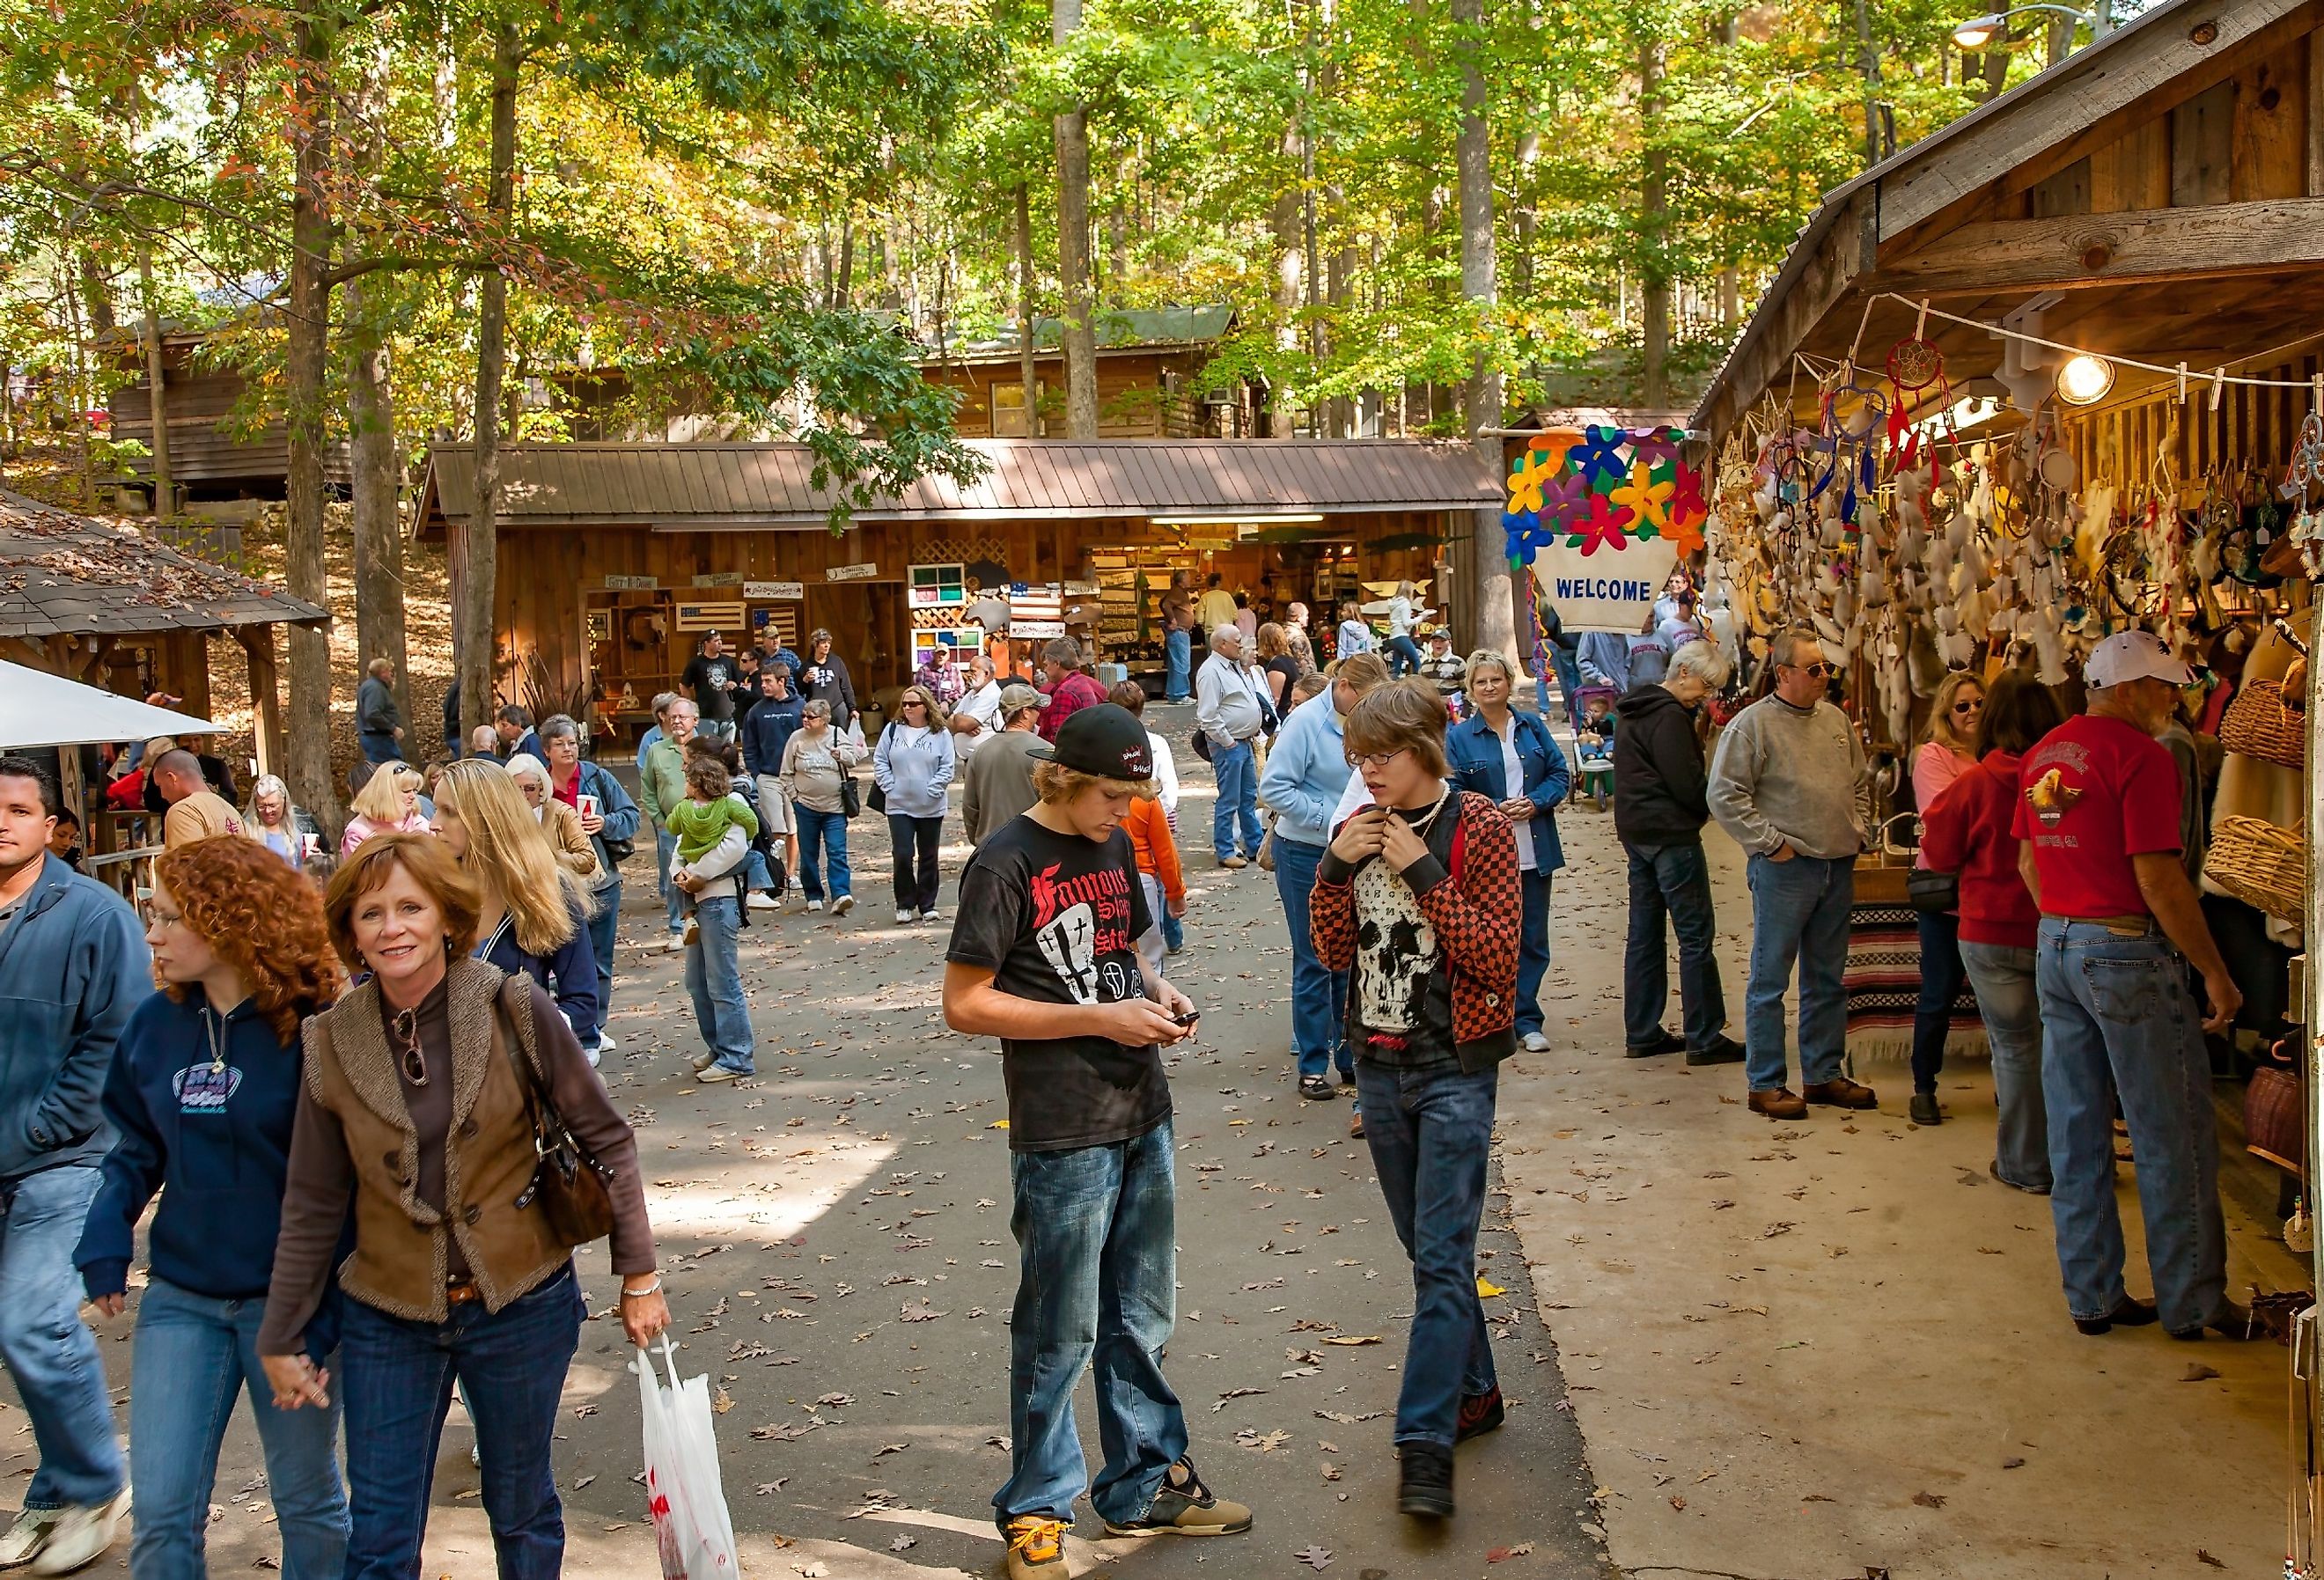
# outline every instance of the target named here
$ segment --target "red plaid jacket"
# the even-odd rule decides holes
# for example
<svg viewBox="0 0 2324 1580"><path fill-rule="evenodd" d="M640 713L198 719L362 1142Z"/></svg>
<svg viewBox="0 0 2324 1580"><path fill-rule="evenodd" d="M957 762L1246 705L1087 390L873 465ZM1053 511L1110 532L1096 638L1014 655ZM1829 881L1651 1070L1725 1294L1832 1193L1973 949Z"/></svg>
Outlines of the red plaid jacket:
<svg viewBox="0 0 2324 1580"><path fill-rule="evenodd" d="M1513 1052L1515 993L1521 927L1522 892L1515 836L1510 825L1488 796L1460 792L1460 821L1452 847L1450 867L1416 896L1451 970L1454 1041L1464 1069L1478 1070ZM1327 969L1342 972L1353 965L1358 936L1351 881L1329 882L1320 876L1311 893L1311 927L1315 954ZM1414 873L1426 882L1433 859Z"/></svg>

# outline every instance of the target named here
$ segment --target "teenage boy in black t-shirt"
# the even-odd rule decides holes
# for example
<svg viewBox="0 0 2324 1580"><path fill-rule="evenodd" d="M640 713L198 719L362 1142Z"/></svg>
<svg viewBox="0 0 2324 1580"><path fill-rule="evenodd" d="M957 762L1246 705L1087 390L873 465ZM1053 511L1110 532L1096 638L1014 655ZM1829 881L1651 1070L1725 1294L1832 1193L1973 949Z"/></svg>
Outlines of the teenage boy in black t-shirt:
<svg viewBox="0 0 2324 1580"><path fill-rule="evenodd" d="M1000 1036L1010 1107L1014 1233L1020 1247L1020 1282L1011 1318L1011 1476L993 1498L1011 1580L1064 1580L1063 1531L1085 1485L1110 1536L1219 1535L1248 1530L1250 1510L1213 1496L1192 1466L1183 1409L1160 1372L1160 1354L1175 1323L1175 1194L1170 1095L1158 1049L1192 1035L1194 1005L1143 962L1133 943L1150 923L1122 818L1133 799L1152 795L1153 755L1144 725L1118 705L1078 708L1036 756L1037 806L986 837L964 872L943 995L947 1022L957 1032ZM1072 1413L1073 1388L1093 1357L1105 1464L1091 1486Z"/></svg>

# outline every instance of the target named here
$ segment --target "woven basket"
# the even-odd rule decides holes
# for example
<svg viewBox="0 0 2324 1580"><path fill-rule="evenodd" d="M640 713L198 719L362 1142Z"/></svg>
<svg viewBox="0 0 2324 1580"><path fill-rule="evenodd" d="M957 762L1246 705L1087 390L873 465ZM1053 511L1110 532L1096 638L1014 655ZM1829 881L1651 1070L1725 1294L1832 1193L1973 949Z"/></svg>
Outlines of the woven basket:
<svg viewBox="0 0 2324 1580"><path fill-rule="evenodd" d="M2203 876L2229 895L2280 919L2297 922L2305 919L2306 849L2301 836L2260 818L2230 816L2218 821L2203 869Z"/></svg>
<svg viewBox="0 0 2324 1580"><path fill-rule="evenodd" d="M2228 705L2221 722L2219 739L2227 751L2299 770L2305 763L2306 715L2287 708L2279 681L2246 679Z"/></svg>

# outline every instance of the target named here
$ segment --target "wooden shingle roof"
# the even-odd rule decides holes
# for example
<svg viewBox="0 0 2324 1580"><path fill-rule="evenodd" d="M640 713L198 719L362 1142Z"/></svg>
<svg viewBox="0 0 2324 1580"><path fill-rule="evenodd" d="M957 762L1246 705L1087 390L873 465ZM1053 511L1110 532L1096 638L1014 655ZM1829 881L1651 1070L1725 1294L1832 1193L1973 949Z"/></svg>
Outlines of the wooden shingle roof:
<svg viewBox="0 0 2324 1580"><path fill-rule="evenodd" d="M1499 467L1466 443L1410 440L1124 440L971 439L962 441L991 463L984 477L966 486L934 476L854 513L861 521L1015 519L1134 519L1162 515L1225 514L1253 521L1271 515L1498 508L1503 495ZM687 531L822 525L835 492L812 486L813 455L806 447L784 442L712 445L596 444L510 446L503 450L503 526L638 525ZM430 456L429 508L447 520L465 520L474 512L474 456L465 448L444 448Z"/></svg>
<svg viewBox="0 0 2324 1580"><path fill-rule="evenodd" d="M67 513L0 490L0 638L43 638L53 635L131 635L173 630L205 631L262 624L321 624L330 620L327 611L248 577L190 558L133 530Z"/></svg>

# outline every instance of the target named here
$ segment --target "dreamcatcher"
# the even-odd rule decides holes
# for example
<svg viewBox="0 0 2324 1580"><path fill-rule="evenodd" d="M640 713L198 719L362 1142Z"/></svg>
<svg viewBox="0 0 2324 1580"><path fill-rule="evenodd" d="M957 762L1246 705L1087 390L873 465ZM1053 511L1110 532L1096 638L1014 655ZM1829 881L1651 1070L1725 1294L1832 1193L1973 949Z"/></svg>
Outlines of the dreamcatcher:
<svg viewBox="0 0 2324 1580"><path fill-rule="evenodd" d="M1949 426L1953 402L1941 349L1926 337L1927 309L1923 305L1912 336L1895 343L1886 356L1886 369L1893 393L1886 417L1887 437L1899 470L1917 469L1922 457L1921 435L1907 421L1913 397L1931 389L1938 390L1936 411Z"/></svg>
<svg viewBox="0 0 2324 1580"><path fill-rule="evenodd" d="M1810 499L1820 499L1838 481L1842 488L1837 515L1850 531L1857 523L1860 491L1868 495L1877 485L1877 436L1889 424L1893 409L1887 396L1877 386L1860 382L1852 365L1844 381L1827 386L1821 395L1821 427L1814 440L1815 449L1830 457L1821 474L1808 491Z"/></svg>

